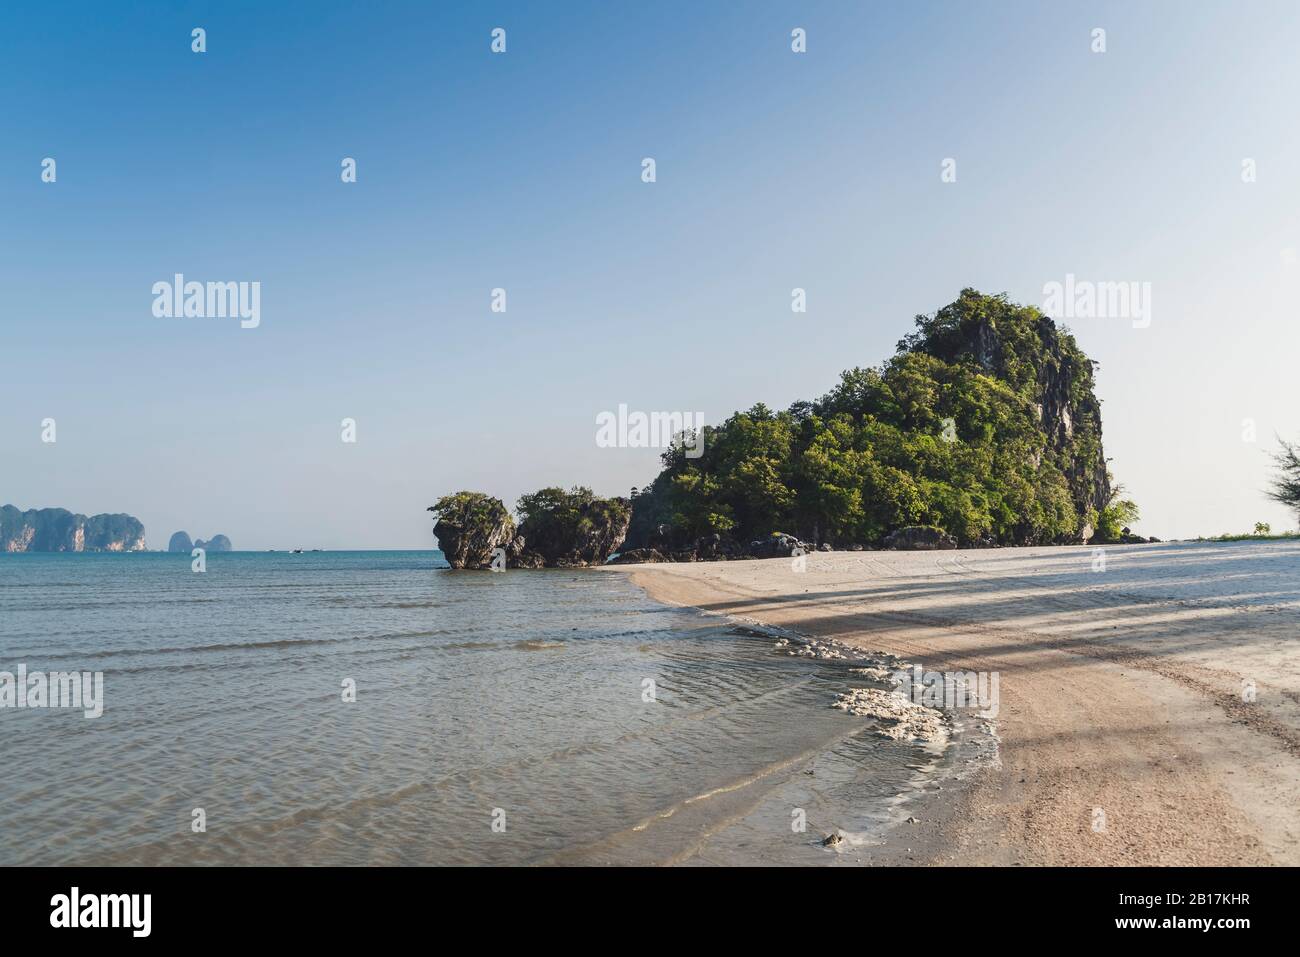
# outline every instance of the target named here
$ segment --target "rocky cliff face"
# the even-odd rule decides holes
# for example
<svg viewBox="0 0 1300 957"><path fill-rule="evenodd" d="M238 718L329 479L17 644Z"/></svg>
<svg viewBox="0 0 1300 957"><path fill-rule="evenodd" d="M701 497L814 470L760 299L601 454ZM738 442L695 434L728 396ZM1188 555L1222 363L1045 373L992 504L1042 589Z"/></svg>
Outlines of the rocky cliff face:
<svg viewBox="0 0 1300 957"><path fill-rule="evenodd" d="M229 538L223 535L219 534L206 541L200 539L194 540L193 547L202 548L210 552L228 552L232 550L232 544Z"/></svg>
<svg viewBox="0 0 1300 957"><path fill-rule="evenodd" d="M146 547L144 526L136 518L123 514L101 514L88 517L60 508L21 510L10 504L0 508L0 551L13 552L144 551Z"/></svg>
<svg viewBox="0 0 1300 957"><path fill-rule="evenodd" d="M516 534L514 522L501 500L480 493L463 491L442 498L427 510L434 513L437 520L433 530L446 559L453 569L490 569L495 550L510 545Z"/></svg>
<svg viewBox="0 0 1300 957"><path fill-rule="evenodd" d="M625 540L631 517L630 501L625 498L599 498L591 496L585 500L570 493L561 493L564 497L561 508L529 515L520 526L520 534L523 539L520 556L515 563L522 567L535 567L539 563L547 567L578 567L604 564Z"/></svg>
<svg viewBox="0 0 1300 957"><path fill-rule="evenodd" d="M168 545L168 552L173 553L190 553L195 545L186 531L178 531L171 536Z"/></svg>
<svg viewBox="0 0 1300 957"><path fill-rule="evenodd" d="M1072 336L1038 311L999 302L1000 310L989 310L989 299L966 290L958 301L942 310L899 346L931 355L950 363L973 362L980 370L1010 384L1032 401L1051 449L1063 457L1062 469L1069 481L1076 509L1082 514L1101 511L1112 495L1102 444L1101 406L1094 392L1093 362L1082 353Z"/></svg>

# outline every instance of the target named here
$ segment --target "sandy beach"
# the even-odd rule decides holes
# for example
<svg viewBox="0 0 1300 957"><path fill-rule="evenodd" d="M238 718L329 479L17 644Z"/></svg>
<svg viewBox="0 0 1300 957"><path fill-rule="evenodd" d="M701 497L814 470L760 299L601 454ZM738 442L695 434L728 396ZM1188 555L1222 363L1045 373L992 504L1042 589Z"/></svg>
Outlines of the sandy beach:
<svg viewBox="0 0 1300 957"><path fill-rule="evenodd" d="M1300 569L1300 541L1109 546L1100 571L1092 548L1079 547L910 552L839 552L808 555L804 572L796 572L790 559L610 567L610 573L627 574L656 599L887 653L934 670L998 672L1000 757L960 786L932 794L906 835L875 852L870 863L986 865L1300 865Z"/></svg>

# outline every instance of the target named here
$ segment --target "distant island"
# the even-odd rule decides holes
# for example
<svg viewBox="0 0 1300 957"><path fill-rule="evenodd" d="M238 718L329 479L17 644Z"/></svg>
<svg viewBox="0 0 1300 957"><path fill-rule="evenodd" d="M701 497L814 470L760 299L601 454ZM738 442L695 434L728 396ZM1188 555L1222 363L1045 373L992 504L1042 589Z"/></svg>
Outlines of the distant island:
<svg viewBox="0 0 1300 957"><path fill-rule="evenodd" d="M0 510L0 551L12 553L23 552L133 552L146 550L144 526L137 518L125 514L98 514L89 517L60 508L31 509L24 511L12 505L4 505Z"/></svg>
<svg viewBox="0 0 1300 957"><path fill-rule="evenodd" d="M622 561L695 561L782 556L814 549L941 548L1147 541L1128 531L1139 510L1110 476L1102 448L1101 403L1094 393L1093 364L1067 331L1036 308L965 288L955 302L915 321L915 331L900 340L895 355L879 367L850 369L826 396L777 412L760 403L666 449L658 478L628 498L601 499L586 488L548 489L520 498L518 527L499 499L468 490L444 496L430 509L438 520L433 531L453 568L526 567L601 564L617 551Z"/></svg>
<svg viewBox="0 0 1300 957"><path fill-rule="evenodd" d="M216 535L208 541L197 539L192 540L186 531L178 531L171 536L168 546L168 552L179 553L190 553L195 548L202 548L208 551L228 552L232 550L232 544L229 538L221 534Z"/></svg>

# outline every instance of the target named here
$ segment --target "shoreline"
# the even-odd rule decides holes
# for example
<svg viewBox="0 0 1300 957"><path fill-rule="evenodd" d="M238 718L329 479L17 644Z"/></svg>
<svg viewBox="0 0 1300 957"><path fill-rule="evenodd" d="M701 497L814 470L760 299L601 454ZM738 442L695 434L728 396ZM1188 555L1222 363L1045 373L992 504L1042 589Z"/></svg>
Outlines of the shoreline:
<svg viewBox="0 0 1300 957"><path fill-rule="evenodd" d="M1300 626L1300 543L1281 541L1275 544L1175 543L1107 547L1105 570L1093 571L1091 548L1056 547L925 552L837 552L808 555L805 572L795 574L789 559L612 566L657 600L901 657L929 669L999 672L1001 761L980 769L956 787L924 794L918 824L868 852L869 864L916 863L975 865L1227 865L1300 863L1300 813L1293 798L1300 786L1300 658L1289 646Z"/></svg>
<svg viewBox="0 0 1300 957"><path fill-rule="evenodd" d="M819 836L826 838L833 834L842 839L838 846L824 847L830 858L819 863L823 866L918 866L936 863L945 856L944 842L955 816L952 808L963 806L975 779L982 771L1000 763L1000 749L995 725L977 729L971 719L944 708L943 713L944 735L939 745L916 738L907 741L921 753L906 766L914 772L906 784L883 803L888 819L860 832L836 826ZM910 668L910 662L881 660L886 653L834 639L822 640L794 629L730 613L712 611L668 597L661 583L649 583L630 573L626 577L658 604L692 610L732 630L749 633L784 644L798 644L810 649L812 657L842 657L845 664ZM659 568L660 564L644 565L604 566L632 573L641 568ZM890 683L870 676L856 683L883 688ZM878 734L887 738L888 723L879 722ZM845 805L841 811L865 810ZM792 657L803 657L802 652L788 651ZM670 864L691 863L685 859ZM915 827L924 821L928 827Z"/></svg>

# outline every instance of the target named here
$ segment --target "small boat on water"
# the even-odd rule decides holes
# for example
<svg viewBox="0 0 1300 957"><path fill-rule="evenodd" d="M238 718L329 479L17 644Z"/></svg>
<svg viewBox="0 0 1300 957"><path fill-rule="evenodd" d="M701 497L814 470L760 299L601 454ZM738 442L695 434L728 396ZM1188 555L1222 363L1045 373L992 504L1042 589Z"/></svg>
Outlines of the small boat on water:
<svg viewBox="0 0 1300 957"><path fill-rule="evenodd" d="M295 548L291 550L291 554L302 554L304 549L300 548Z"/></svg>

